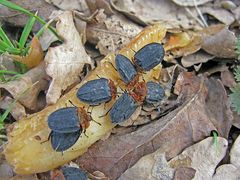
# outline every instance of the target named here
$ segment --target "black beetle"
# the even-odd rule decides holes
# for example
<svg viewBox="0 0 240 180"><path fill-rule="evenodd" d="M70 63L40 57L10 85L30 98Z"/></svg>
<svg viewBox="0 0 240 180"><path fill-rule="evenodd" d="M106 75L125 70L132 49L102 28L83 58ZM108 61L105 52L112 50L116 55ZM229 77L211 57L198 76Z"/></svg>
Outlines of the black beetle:
<svg viewBox="0 0 240 180"><path fill-rule="evenodd" d="M139 69L141 70L148 71L150 70L162 62L163 58L165 54L165 53L164 49L162 45L158 43L152 43L148 44L135 53L134 58L134 62Z"/></svg>
<svg viewBox="0 0 240 180"><path fill-rule="evenodd" d="M150 81L151 82L147 82L147 93L145 101L150 104L154 104L158 103L164 98L165 94L165 92L163 88L157 83Z"/></svg>
<svg viewBox="0 0 240 180"><path fill-rule="evenodd" d="M50 139L51 137L51 143L54 150L58 151L62 151L66 150L74 144L77 140L83 131L84 135L86 131L86 130L90 125L90 121L92 120L91 116L87 114L87 112L81 107L65 107L67 108L62 108L57 110L49 115L48 120L48 125L51 130L52 130L49 136Z"/></svg>
<svg viewBox="0 0 240 180"><path fill-rule="evenodd" d="M134 113L138 106L136 102L131 95L130 95L126 92L125 91L113 105L109 112L112 124L113 123L120 123L126 120L131 117L132 114Z"/></svg>
<svg viewBox="0 0 240 180"><path fill-rule="evenodd" d="M88 179L87 174L86 172L85 172L79 168L71 167L62 167L62 171L64 176L66 180L86 180Z"/></svg>
<svg viewBox="0 0 240 180"><path fill-rule="evenodd" d="M79 100L90 105L98 105L105 102L109 102L112 99L116 99L117 89L112 80L109 80L105 78L99 78L101 79L97 79L89 81L86 83L81 87L79 89L77 92L77 96Z"/></svg>
<svg viewBox="0 0 240 180"><path fill-rule="evenodd" d="M75 107L66 107L68 108L63 108L59 109L52 113L48 116L48 125L50 129L56 132L62 133L66 133L75 132L81 129L80 121L78 111L79 110Z"/></svg>
<svg viewBox="0 0 240 180"><path fill-rule="evenodd" d="M120 76L124 83L128 84L132 82L135 84L135 83L133 82L138 81L138 75L136 70L134 66L128 58L120 54L118 54L115 59L116 68Z"/></svg>
<svg viewBox="0 0 240 180"><path fill-rule="evenodd" d="M68 149L75 144L79 137L81 133L81 130L77 130L79 131L68 133L60 133L52 131L50 134L52 148L56 151L58 152L62 152Z"/></svg>

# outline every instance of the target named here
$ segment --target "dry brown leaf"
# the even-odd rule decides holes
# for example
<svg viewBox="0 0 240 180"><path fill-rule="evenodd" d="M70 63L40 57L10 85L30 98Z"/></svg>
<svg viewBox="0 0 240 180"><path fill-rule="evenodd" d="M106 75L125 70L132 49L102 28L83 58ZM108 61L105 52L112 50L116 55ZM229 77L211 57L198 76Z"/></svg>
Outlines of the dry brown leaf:
<svg viewBox="0 0 240 180"><path fill-rule="evenodd" d="M130 40L140 32L142 28L139 26L134 24L123 16L121 15L113 15L109 17L105 16L107 15L102 12L104 11L99 11L98 15L96 17L99 23L90 25L87 28L87 37L88 41L94 44L97 44L97 48L98 48L101 54L106 55L109 53L113 53L121 48L126 44L130 42Z"/></svg>
<svg viewBox="0 0 240 180"><path fill-rule="evenodd" d="M49 30L47 28L47 31L46 29L40 37L39 40L41 44L43 51L46 51L48 49L52 42L56 41L58 40L56 36Z"/></svg>
<svg viewBox="0 0 240 180"><path fill-rule="evenodd" d="M21 104L27 108L32 110L36 110L38 109L37 104L37 99L40 91L48 89L47 88L48 84L46 80L46 74L44 69L44 65L42 62L40 65L32 69L26 73L18 79L5 83L0 83L0 89L4 89L10 93L14 99L18 99L18 100Z"/></svg>
<svg viewBox="0 0 240 180"><path fill-rule="evenodd" d="M52 79L51 83L46 96L48 104L53 104L58 100L61 95L61 91L66 89L69 86L79 79L78 74L79 76L85 64L92 64L90 57L87 54L82 43L81 38L76 29L73 20L72 12L67 11L59 15L57 24L56 26L58 34L64 38L64 43L56 47L53 47L49 49L45 57L46 67L46 72Z"/></svg>
<svg viewBox="0 0 240 180"><path fill-rule="evenodd" d="M200 52L196 52L196 53L185 56L182 57L181 62L184 67L190 67L196 64L200 63L204 63L209 61L210 60L214 58L214 56L207 53L203 51L198 51Z"/></svg>
<svg viewBox="0 0 240 180"><path fill-rule="evenodd" d="M240 6L238 6L233 12L235 16L236 21L239 23L240 23Z"/></svg>
<svg viewBox="0 0 240 180"><path fill-rule="evenodd" d="M4 153L0 152L0 179L6 180L9 179L14 176L14 172L13 169L7 162L4 158L3 154ZM2 151L2 149L0 150L1 151Z"/></svg>
<svg viewBox="0 0 240 180"><path fill-rule="evenodd" d="M11 113L11 114L15 120L18 120L24 117L25 115L26 117L26 112L24 106L22 106L19 102L15 102L15 104L14 101L15 100L10 97L6 96L5 98L1 99L0 104L0 109L5 109L5 110L9 108L10 107L12 103L14 103L14 106L13 107L10 113Z"/></svg>
<svg viewBox="0 0 240 180"><path fill-rule="evenodd" d="M203 40L202 49L211 54L217 57L226 58L235 58L237 57L236 52L236 45L237 39L234 33L228 29L228 27L223 28L223 30L220 26L220 31L217 29L217 33L216 30L213 35L204 35Z"/></svg>
<svg viewBox="0 0 240 180"><path fill-rule="evenodd" d="M48 18L52 11L56 10L58 9L54 6L45 2L46 1L40 0L42 1L30 0L23 0L25 1L19 0L11 0L11 2L15 3L22 7L23 8L28 10L32 12L34 12L38 11L38 16L42 17L44 20L48 19ZM0 19L4 21L14 25L15 26L19 26L23 27L25 26L27 21L29 18L29 16L19 12L20 11L13 10L10 8L4 6L0 6L1 15ZM34 30L39 30L40 28L40 23L36 23Z"/></svg>
<svg viewBox="0 0 240 180"><path fill-rule="evenodd" d="M234 15L232 13L225 9L221 8L215 8L207 6L201 8L201 12L204 14L208 14L214 17L218 20L226 25L231 25L235 20Z"/></svg>
<svg viewBox="0 0 240 180"><path fill-rule="evenodd" d="M208 2L209 2L213 0L172 0L173 2L181 6L197 6L202 5Z"/></svg>
<svg viewBox="0 0 240 180"><path fill-rule="evenodd" d="M231 88L233 88L236 84L236 83L233 73L228 70L230 69L226 69L226 70L221 72L221 80L224 86Z"/></svg>
<svg viewBox="0 0 240 180"><path fill-rule="evenodd" d="M37 37L35 36L32 40L31 42L29 51L27 55L26 56L10 55L12 54L8 55L15 60L20 62L26 65L29 69L33 68L37 66L43 61L44 55L41 45Z"/></svg>
<svg viewBox="0 0 240 180"><path fill-rule="evenodd" d="M197 171L196 172L194 178L194 179L198 180L207 179L211 179L214 174L215 170L215 169L219 163L224 157L226 153L228 145L228 143L226 139L221 137L218 137L217 142L217 146L214 142L213 137L210 137L203 140L198 143L191 146L187 148L179 155L170 160L169 163L170 167L178 169L178 168L187 167L192 168Z"/></svg>
<svg viewBox="0 0 240 180"><path fill-rule="evenodd" d="M230 154L230 163L232 164L226 164L219 166L216 170L216 172L214 176L213 175L213 180L222 180L226 179L231 180L235 180L239 179L240 175L240 165L239 161L240 151L240 136L238 136L238 137L235 141L231 149Z"/></svg>
<svg viewBox="0 0 240 180"><path fill-rule="evenodd" d="M195 175L196 170L195 170L192 168L182 167L184 168L180 168L176 169L174 176L174 180L189 180L193 179L193 178Z"/></svg>
<svg viewBox="0 0 240 180"><path fill-rule="evenodd" d="M142 180L151 179L168 180L172 180L174 175L174 169L170 168L166 160L165 155L157 151L153 153L145 156L140 159L135 165L124 172L119 179L119 180L134 179Z"/></svg>
<svg viewBox="0 0 240 180"><path fill-rule="evenodd" d="M130 167L143 156L153 152L160 147L159 151L166 153L166 158L169 159L175 156L188 146L210 135L211 130L218 129L219 134L226 137L230 128L228 122L230 125L232 120L229 114L229 106L227 105L227 96L225 90L220 82L212 79L208 80L202 77L193 78L197 83L196 88L192 91L192 95L182 106L160 119L144 126L133 132L122 135L114 136L110 136L110 138L104 141L99 141L89 148L87 152L76 160L77 163L81 165L90 172L97 170L99 170L105 174L110 178L115 179L121 175L126 170ZM191 84L190 84L185 88L190 88ZM213 126L217 121L217 127Z"/></svg>
<svg viewBox="0 0 240 180"><path fill-rule="evenodd" d="M146 1L142 0L135 1L129 0L124 0L120 1L114 0L113 2L115 6L115 10L117 6L118 11L121 10L124 14L125 15L131 19L135 20L135 22L143 24L158 22L163 22L166 27L169 28L178 28L191 29L189 28L196 29L200 29L201 27L198 23L193 17L192 19L192 15L188 14L184 8L179 8L179 6L173 2L168 0L163 0L160 2L157 0L150 0Z"/></svg>
<svg viewBox="0 0 240 180"><path fill-rule="evenodd" d="M230 160L231 164L232 164L238 168L240 168L239 155L240 157L240 136L238 136L238 137L235 141L231 149L230 154Z"/></svg>
<svg viewBox="0 0 240 180"><path fill-rule="evenodd" d="M89 13L89 11L86 3L85 0L80 0L82 1L76 0L70 0L72 1L64 0L44 0L48 3L52 4L62 10L77 10L81 12L88 13Z"/></svg>

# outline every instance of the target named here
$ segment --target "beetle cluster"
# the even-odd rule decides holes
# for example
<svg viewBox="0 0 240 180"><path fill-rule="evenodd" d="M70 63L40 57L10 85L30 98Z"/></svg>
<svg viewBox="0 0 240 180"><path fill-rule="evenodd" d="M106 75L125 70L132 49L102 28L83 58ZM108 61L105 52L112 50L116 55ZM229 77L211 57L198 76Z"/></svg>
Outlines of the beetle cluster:
<svg viewBox="0 0 240 180"><path fill-rule="evenodd" d="M159 64L160 64L164 56L164 50L162 45L158 43L150 43L135 53L132 61L123 55L119 54L115 56L115 66L120 78L126 85L126 89L113 105L107 113L109 113L111 122L117 124L122 122L130 118L137 108L139 106L144 102L152 104L160 102L164 96L164 90L158 83L139 81L142 72L149 71ZM92 120L91 116L82 108L72 107L68 107L57 110L48 116L48 125L51 130L50 136L53 149L57 151L64 151L71 147L78 139L81 133L86 131L89 125L89 121ZM113 81L105 78L99 78L87 82L78 89L76 96L79 100L91 106L96 106L103 103L107 103L112 100L115 100L117 95L117 88Z"/></svg>

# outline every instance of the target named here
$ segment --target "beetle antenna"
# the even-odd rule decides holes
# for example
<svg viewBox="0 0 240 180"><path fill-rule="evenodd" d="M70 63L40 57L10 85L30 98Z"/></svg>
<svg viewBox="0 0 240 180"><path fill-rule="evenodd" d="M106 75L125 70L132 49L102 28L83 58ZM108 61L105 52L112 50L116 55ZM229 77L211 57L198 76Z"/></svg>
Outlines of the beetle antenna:
<svg viewBox="0 0 240 180"><path fill-rule="evenodd" d="M86 130L85 128L83 132L84 134L87 138L90 137L86 135Z"/></svg>
<svg viewBox="0 0 240 180"><path fill-rule="evenodd" d="M135 54L136 52L134 49L130 48Z"/></svg>
<svg viewBox="0 0 240 180"><path fill-rule="evenodd" d="M116 72L117 70L115 67L112 63L113 62L108 62L115 70Z"/></svg>
<svg viewBox="0 0 240 180"><path fill-rule="evenodd" d="M102 78L97 74L96 76L100 79Z"/></svg>
<svg viewBox="0 0 240 180"><path fill-rule="evenodd" d="M71 105L75 107L77 107L76 104L75 106L71 100L68 100Z"/></svg>

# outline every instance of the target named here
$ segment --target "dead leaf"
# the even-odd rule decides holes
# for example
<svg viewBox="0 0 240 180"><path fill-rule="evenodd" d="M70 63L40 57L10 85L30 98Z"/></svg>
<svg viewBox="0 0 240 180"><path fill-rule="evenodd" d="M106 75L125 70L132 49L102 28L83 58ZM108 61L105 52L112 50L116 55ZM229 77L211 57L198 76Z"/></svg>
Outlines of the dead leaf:
<svg viewBox="0 0 240 180"><path fill-rule="evenodd" d="M10 93L14 99L18 99L19 102L27 108L33 110L37 110L37 98L39 94L40 91L48 89L47 88L48 84L46 80L46 74L44 69L44 65L42 62L40 65L32 69L26 73L18 79L5 83L0 83L0 89L3 89ZM23 92L28 91L25 93Z"/></svg>
<svg viewBox="0 0 240 180"><path fill-rule="evenodd" d="M221 72L221 80L224 86L231 88L235 86L236 84L236 83L233 73L231 72L227 69L226 70Z"/></svg>
<svg viewBox="0 0 240 180"><path fill-rule="evenodd" d="M197 171L192 168L184 167L176 169L174 176L174 180L190 180L194 178L196 172Z"/></svg>
<svg viewBox="0 0 240 180"><path fill-rule="evenodd" d="M210 2L213 0L172 0L173 2L181 6L197 6L202 5L208 2Z"/></svg>
<svg viewBox="0 0 240 180"><path fill-rule="evenodd" d="M240 157L240 136L238 136L238 137L235 141L231 149L230 154L230 160L231 164L232 164L238 168L240 168L239 155Z"/></svg>
<svg viewBox="0 0 240 180"><path fill-rule="evenodd" d="M236 52L236 45L237 39L234 33L227 28L229 27L226 27L217 32L213 35L205 35L203 38L203 40L202 49L211 54L217 57L226 58L235 58L237 57Z"/></svg>
<svg viewBox="0 0 240 180"><path fill-rule="evenodd" d="M240 136L238 136L238 137L235 141L231 149L230 154L230 164L226 164L219 166L216 170L216 172L214 176L213 175L213 180L223 180L221 179L235 180L239 179L240 175L240 165L239 161L240 149Z"/></svg>
<svg viewBox="0 0 240 180"><path fill-rule="evenodd" d="M228 144L227 140L221 137L218 137L217 147L212 137L210 137L203 140L198 143L191 146L187 148L179 155L170 160L169 163L170 167L173 168L189 167L194 169L197 172L195 174L194 179L198 180L205 179L211 179L214 174L215 170L215 169L219 163L223 158L225 156L228 145Z"/></svg>
<svg viewBox="0 0 240 180"><path fill-rule="evenodd" d="M240 129L240 115L236 114L238 113L233 110L233 126L238 127L236 128Z"/></svg>
<svg viewBox="0 0 240 180"><path fill-rule="evenodd" d="M87 175L89 176L91 180L109 180L109 178L103 174L103 173L99 171L97 171L93 172L94 173Z"/></svg>
<svg viewBox="0 0 240 180"><path fill-rule="evenodd" d="M109 16L110 16L116 13L114 12L113 11L109 3L107 2L109 1L101 0L87 0L86 2L88 6L89 10L90 8L91 13L93 13L98 10L102 10L100 9L104 10L104 14L105 13Z"/></svg>
<svg viewBox="0 0 240 180"><path fill-rule="evenodd" d="M119 15L113 15L109 17L105 16L107 15L102 12L104 11L99 11L98 15L95 17L98 19L98 23L87 26L87 37L88 41L94 44L97 44L97 48L98 48L101 54L106 55L110 53L114 53L115 52L121 48L126 44L130 42L130 40L140 32L142 28L139 26L134 24L124 17L125 16Z"/></svg>
<svg viewBox="0 0 240 180"><path fill-rule="evenodd" d="M48 3L52 4L62 10L77 10L84 13L89 14L89 10L87 5L85 1L85 0L80 1L76 0L70 0L72 1L64 0L44 0Z"/></svg>
<svg viewBox="0 0 240 180"><path fill-rule="evenodd" d="M181 8L173 2L168 0L162 0L160 4L158 0L150 0L146 1L142 0L135 1L127 0L120 1L114 0L113 2L115 6L119 10L120 10L125 13L123 14L125 15L131 19L137 20L134 22L139 22L142 24L144 24L140 22L144 22L145 24L157 22L162 22L168 28L178 28L191 29L189 28L196 29L200 29L201 27L198 23L193 17L192 19L192 15L188 14L184 8ZM138 18L136 18L132 17L134 16Z"/></svg>
<svg viewBox="0 0 240 180"><path fill-rule="evenodd" d="M22 106L19 102L15 102L15 104L12 109L11 112L10 112L14 119L17 120L21 119L26 116L26 112L24 106ZM11 99L13 98L6 96L8 97L6 97L2 99L1 98L0 105L0 109L5 109L5 110L9 108L10 107L13 102L14 104L14 99Z"/></svg>
<svg viewBox="0 0 240 180"><path fill-rule="evenodd" d="M210 15L214 17L218 20L226 25L231 25L235 20L234 15L230 12L227 10L226 9L213 7L205 6L206 7L201 7L201 12L204 14L205 13Z"/></svg>
<svg viewBox="0 0 240 180"><path fill-rule="evenodd" d="M89 148L88 151L76 160L77 164L81 164L86 169L90 172L97 170L101 171L111 179L115 179L130 167L136 163L142 156L153 152L159 148L159 151L166 153L166 158L169 159L175 156L188 146L210 135L211 130L217 129L220 135L227 136L227 133L231 127L225 125L232 122L231 116L228 116L229 106L226 105L227 101L227 96L225 90L220 82L212 79L208 80L202 77L195 77L195 79L198 83L198 88L193 92L191 97L180 107L158 120L139 128L134 132L116 136L110 136L110 138L104 141L99 141ZM190 84L185 88L190 88L191 84ZM213 125L217 122L217 128Z"/></svg>
<svg viewBox="0 0 240 180"><path fill-rule="evenodd" d="M145 156L140 159L135 165L126 171L120 176L119 180L132 179L144 180L147 179L172 180L174 175L174 169L170 168L166 160L165 155L157 151L153 153Z"/></svg>
<svg viewBox="0 0 240 180"><path fill-rule="evenodd" d="M35 35L31 42L29 51L27 55L26 56L22 56L14 55L9 54L10 57L14 59L14 60L22 63L26 65L29 69L33 68L37 66L43 61L44 55L41 45L37 37Z"/></svg>
<svg viewBox="0 0 240 180"><path fill-rule="evenodd" d="M236 21L239 23L240 23L240 6L238 6L233 12L233 13L235 16Z"/></svg>
<svg viewBox="0 0 240 180"><path fill-rule="evenodd" d="M13 169L7 162L4 158L2 154L2 151L0 154L0 179L4 179L2 180L7 179L5 180L12 178L14 176L14 172Z"/></svg>
<svg viewBox="0 0 240 180"><path fill-rule="evenodd" d="M64 42L62 45L55 47L49 49L45 57L46 67L46 72L52 79L51 83L46 96L47 100L47 104L53 104L58 100L61 95L61 91L66 89L69 86L79 79L78 74L79 76L85 64L92 64L90 57L87 55L81 40L81 36L78 33L74 25L72 13L73 12L67 11L60 15L56 26L58 34L64 38Z"/></svg>
<svg viewBox="0 0 240 180"><path fill-rule="evenodd" d="M54 42L58 40L56 36L49 30L48 29L43 32L42 36L40 36L39 40L41 44L43 51L46 51L48 49L52 42Z"/></svg>
<svg viewBox="0 0 240 180"><path fill-rule="evenodd" d="M27 0L21 1L23 0L12 0L10 1L17 4L23 8L28 10L32 12L34 12L38 11L38 16L42 17L45 20L47 20L52 11L57 10L58 9L54 6L45 2L46 1ZM25 27L27 21L29 18L29 16L19 12L20 11L13 10L10 8L3 6L0 7L1 15L0 19L4 21L14 25L15 26ZM36 24L34 27L34 31L39 30L40 28L40 23L36 23Z"/></svg>
<svg viewBox="0 0 240 180"><path fill-rule="evenodd" d="M235 167L234 165L230 164L226 164L222 165L216 169L216 172L212 179L213 180L238 180L240 176L240 169Z"/></svg>
<svg viewBox="0 0 240 180"><path fill-rule="evenodd" d="M212 59L214 58L214 56L207 53L203 51L200 51L196 52L196 53L185 56L182 57L181 62L184 67L190 67L194 65L199 63L203 63L207 62Z"/></svg>

